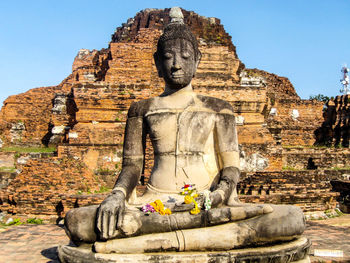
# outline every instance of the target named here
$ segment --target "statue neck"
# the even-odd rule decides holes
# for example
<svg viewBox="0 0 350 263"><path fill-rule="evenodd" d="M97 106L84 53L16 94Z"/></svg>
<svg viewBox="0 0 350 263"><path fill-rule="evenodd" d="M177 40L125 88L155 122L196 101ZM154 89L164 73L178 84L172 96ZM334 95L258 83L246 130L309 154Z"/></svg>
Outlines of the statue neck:
<svg viewBox="0 0 350 263"><path fill-rule="evenodd" d="M193 93L193 89L191 83L186 86L180 89L174 89L170 87L166 84L164 92L160 95L161 97L170 96L181 96L187 93Z"/></svg>
<svg viewBox="0 0 350 263"><path fill-rule="evenodd" d="M159 96L164 106L168 108L183 109L187 107L192 103L193 103L193 95L194 93L191 84L190 84L185 87L181 89L172 89L167 86L165 88L164 92Z"/></svg>

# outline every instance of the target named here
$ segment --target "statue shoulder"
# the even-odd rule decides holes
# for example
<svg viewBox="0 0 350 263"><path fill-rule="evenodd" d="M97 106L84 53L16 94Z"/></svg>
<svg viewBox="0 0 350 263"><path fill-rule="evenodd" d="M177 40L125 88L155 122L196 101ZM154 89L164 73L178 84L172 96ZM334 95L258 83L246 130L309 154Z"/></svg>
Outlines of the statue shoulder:
<svg viewBox="0 0 350 263"><path fill-rule="evenodd" d="M141 117L145 115L147 113L154 98L148 98L150 99L146 99L134 102L131 105L128 112L128 118L133 117Z"/></svg>
<svg viewBox="0 0 350 263"><path fill-rule="evenodd" d="M224 100L218 98L200 95L197 95L198 99L203 103L204 107L205 107L214 111L218 113L221 112L226 111L226 112L228 111L232 113L233 113L233 109L230 103Z"/></svg>

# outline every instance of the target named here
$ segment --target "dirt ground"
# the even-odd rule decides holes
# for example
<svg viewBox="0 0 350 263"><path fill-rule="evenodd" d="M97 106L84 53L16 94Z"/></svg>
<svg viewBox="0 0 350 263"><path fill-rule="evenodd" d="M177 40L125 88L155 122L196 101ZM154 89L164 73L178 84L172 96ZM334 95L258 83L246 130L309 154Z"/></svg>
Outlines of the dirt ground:
<svg viewBox="0 0 350 263"><path fill-rule="evenodd" d="M0 262L12 263L17 262L23 263L58 262L57 255L57 246L62 245L69 244L69 240L66 235L62 225L47 224L45 225L22 225L9 227L5 229L0 229ZM311 239L312 243L310 258L312 262L350 262L350 213L340 217L323 220L315 220L307 222L307 228L304 234ZM341 258L313 257L314 249L321 249L342 250L345 256Z"/></svg>

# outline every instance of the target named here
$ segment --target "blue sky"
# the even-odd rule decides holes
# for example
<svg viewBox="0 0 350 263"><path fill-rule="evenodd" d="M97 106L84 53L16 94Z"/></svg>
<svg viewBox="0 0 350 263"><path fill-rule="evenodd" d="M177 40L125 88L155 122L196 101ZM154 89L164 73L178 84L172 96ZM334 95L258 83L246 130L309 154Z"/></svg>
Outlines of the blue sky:
<svg viewBox="0 0 350 263"><path fill-rule="evenodd" d="M46 1L48 0L16 1L3 0L0 5L0 105L10 95L21 93L35 87L57 85L70 73L73 60L80 48L99 49L107 47L114 30L128 19L144 8L161 8L179 6L207 17L217 17L231 36L239 57L248 68L257 68L289 78L302 98L321 93L330 96L339 95L341 68L344 63L350 63L350 0L253 0L247 1L239 0L216 1L198 0L168 1L142 0L125 1L109 0L104 1L76 0Z"/></svg>

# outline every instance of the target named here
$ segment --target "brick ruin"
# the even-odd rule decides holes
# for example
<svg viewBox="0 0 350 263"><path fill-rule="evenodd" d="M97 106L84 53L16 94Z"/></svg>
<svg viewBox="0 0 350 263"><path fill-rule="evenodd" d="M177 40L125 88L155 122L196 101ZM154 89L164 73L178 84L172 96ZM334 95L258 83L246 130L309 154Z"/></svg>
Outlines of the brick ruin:
<svg viewBox="0 0 350 263"><path fill-rule="evenodd" d="M123 139L127 111L131 102L159 95L163 88L163 81L158 77L153 58L156 47L156 42L169 18L169 10L148 9L141 11L116 30L108 47L99 51L82 49L74 59L71 74L57 86L37 88L22 94L11 96L6 99L0 113L1 146L53 146L57 148L56 156L26 158L25 162L19 163L14 153L8 153L17 167L17 173L1 173L0 198L0 210L12 213L47 215L61 217L66 211L75 206L99 203L106 194L102 190L112 186L121 168ZM322 210L335 207L337 194L330 192L329 180L341 178L343 173L350 171L349 162L350 151L346 148L314 147L315 143L329 146L341 144L348 148L349 121L348 98L340 97L328 103L326 111L322 102L300 99L293 86L287 78L256 69L247 69L239 59L234 45L217 18L205 18L191 11L183 10L185 21L197 37L202 57L193 85L196 92L230 101L235 111L241 154L242 177L239 185L240 199L244 202L290 203L301 206L305 211ZM141 195L152 166L151 146L148 141L146 168L138 189Z"/></svg>
<svg viewBox="0 0 350 263"><path fill-rule="evenodd" d="M349 119L350 111L350 98L349 94L344 96L338 96L334 99L332 99L325 104L323 116L324 116L324 121L321 126L315 132L316 140L316 144L321 145L329 146L342 147L349 148L350 132L350 117Z"/></svg>

